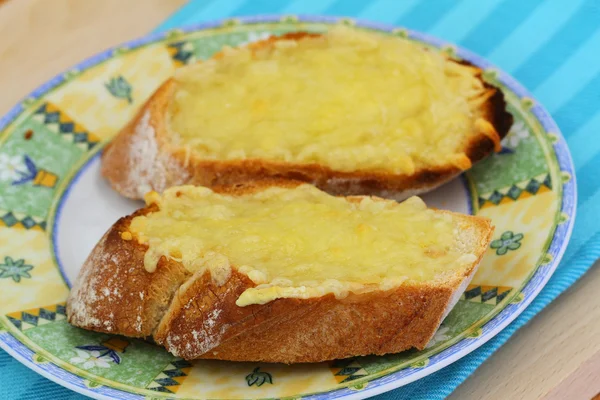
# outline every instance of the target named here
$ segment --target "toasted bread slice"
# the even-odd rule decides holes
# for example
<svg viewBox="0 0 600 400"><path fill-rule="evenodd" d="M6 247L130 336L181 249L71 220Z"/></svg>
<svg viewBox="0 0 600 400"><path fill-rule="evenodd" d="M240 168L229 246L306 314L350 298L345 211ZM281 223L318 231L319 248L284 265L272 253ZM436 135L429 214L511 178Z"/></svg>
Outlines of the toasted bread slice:
<svg viewBox="0 0 600 400"><path fill-rule="evenodd" d="M102 173L116 190L128 198L140 198L151 189L160 192L169 187L186 184L212 186L275 178L298 180L310 183L332 194L355 195L371 194L400 200L432 189L449 180L500 147L500 141L507 133L512 122L501 91L484 82L479 69L464 62L458 62L403 39L349 29L335 29L327 34L291 33L236 49L226 49L211 60L182 68L159 88L136 115L103 152Z"/></svg>
<svg viewBox="0 0 600 400"><path fill-rule="evenodd" d="M188 359L212 359L292 363L313 362L360 355L393 353L412 348L423 349L467 286L489 244L493 229L488 219L443 211L428 210L416 197L400 205L393 201L367 197L335 198L299 182L272 182L214 188L173 187L160 196L155 193L147 196L148 206L116 222L98 243L83 266L68 299L67 310L69 323L82 328L134 337L151 337L173 354ZM348 333L361 331L359 336Z"/></svg>

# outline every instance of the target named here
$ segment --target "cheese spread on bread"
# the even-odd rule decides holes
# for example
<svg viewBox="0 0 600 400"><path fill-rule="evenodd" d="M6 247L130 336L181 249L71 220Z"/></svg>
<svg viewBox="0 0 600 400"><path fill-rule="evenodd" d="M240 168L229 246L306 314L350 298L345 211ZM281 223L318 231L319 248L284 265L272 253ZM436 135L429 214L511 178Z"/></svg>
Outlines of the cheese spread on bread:
<svg viewBox="0 0 600 400"><path fill-rule="evenodd" d="M486 87L480 78L480 69L457 63L438 51L425 49L421 45L399 37L344 27L338 27L321 36L307 36L301 39L279 39L268 45L227 48L214 58L178 70L175 75L175 91L168 107L168 125L172 135L172 145L190 150L202 158L223 160L258 159L305 164L320 164L339 171L363 170L411 175L418 170L451 164L463 170L470 168L471 163L465 152L468 143L483 132L499 143L499 138L493 126L485 119L479 106L495 91Z"/></svg>
<svg viewBox="0 0 600 400"><path fill-rule="evenodd" d="M305 184L293 188L273 187L257 192L238 195L221 194L204 187L185 186L170 188L161 195L151 191L146 197L147 205L154 205L151 212L132 218L126 237L148 246L144 259L145 268L151 272L155 270L159 259L164 256L180 262L191 272L210 271L214 281L221 285L226 281L233 267L250 278L256 286L245 290L237 301L236 305L264 304L278 298L310 298L332 293L338 298L345 297L349 291L360 292L397 287L406 281L426 282L455 273L475 262L476 256L462 252L455 242L460 226L451 215L429 209L415 196L402 203L370 197L335 197Z"/></svg>

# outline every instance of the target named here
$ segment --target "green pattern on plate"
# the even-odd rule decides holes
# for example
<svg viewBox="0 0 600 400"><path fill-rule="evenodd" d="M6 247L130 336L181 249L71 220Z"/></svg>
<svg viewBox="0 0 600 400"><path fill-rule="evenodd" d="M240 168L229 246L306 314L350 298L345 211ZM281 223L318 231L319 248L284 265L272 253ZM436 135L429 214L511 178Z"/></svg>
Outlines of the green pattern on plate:
<svg viewBox="0 0 600 400"><path fill-rule="evenodd" d="M523 120L516 117L515 122L508 135L503 142L503 151L498 154L494 154L478 163L468 172L469 176L474 180L478 192L485 193L520 182L542 174L548 172L548 166L545 160L543 151L537 138Z"/></svg>
<svg viewBox="0 0 600 400"><path fill-rule="evenodd" d="M26 154L39 171L45 171L58 177L58 181L68 172L84 153L82 149L70 143L41 123L32 118L28 118L14 130L0 148L0 157L3 153L9 157L20 159L20 163L12 165L17 172L0 181L0 208L13 211L25 213L33 216L46 217L56 194L57 181L50 187L36 182L36 176L19 184L15 184L25 173L29 172L24 158ZM26 139L27 132L33 132L30 138Z"/></svg>
<svg viewBox="0 0 600 400"><path fill-rule="evenodd" d="M31 278L30 272L34 267L34 266L26 264L24 259L13 260L10 256L5 256L4 263L0 263L0 279L3 278L11 279L15 282L20 282L22 278Z"/></svg>
<svg viewBox="0 0 600 400"><path fill-rule="evenodd" d="M112 338L111 335L82 330L71 326L64 320L35 327L25 331L26 336L34 342L42 346L51 354L79 368L87 370L98 376L121 383L138 387L146 387L163 369L168 363L177 358L164 351L159 351L155 345L132 339L122 339L129 343L123 351L119 351L121 360L119 364L108 360L108 357L94 357L96 351L76 349L77 346L101 345ZM100 355L105 351L99 351ZM87 353L87 358L83 355Z"/></svg>

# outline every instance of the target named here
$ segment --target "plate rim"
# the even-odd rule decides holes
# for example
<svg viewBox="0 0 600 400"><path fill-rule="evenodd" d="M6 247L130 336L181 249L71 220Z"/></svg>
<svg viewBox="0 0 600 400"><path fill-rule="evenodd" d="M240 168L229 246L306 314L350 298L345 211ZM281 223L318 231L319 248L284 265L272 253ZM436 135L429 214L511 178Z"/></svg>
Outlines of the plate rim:
<svg viewBox="0 0 600 400"><path fill-rule="evenodd" d="M539 265L532 273L527 283L520 289L525 298L517 304L509 304L480 328L482 329L496 321L495 326L475 338L464 338L429 358L429 364L420 368L407 367L367 382L365 387L359 391L347 387L306 395L303 399L334 398L360 399L383 393L405 385L431 374L469 354L493 338L522 313L541 291L558 266L570 241L577 210L577 187L574 164L567 144L559 128L547 110L514 78L483 57L451 42L417 31L403 27L356 18L303 14L270 14L227 18L192 24L164 31L154 32L109 48L81 61L37 87L7 112L0 120L0 132L15 121L28 106L28 102L34 101L53 89L69 80L69 73L84 71L114 57L116 51L122 48L133 50L145 45L167 39L174 33L188 33L222 27L232 23L241 25L283 22L288 18L299 22L332 24L346 22L358 27L387 32L405 31L407 37L441 48L451 47L460 58L468 60L482 69L493 69L497 74L496 79L520 98L528 98L535 101L531 111L546 132L556 135L556 140L551 144L560 172L566 172L571 176L567 182L562 182L561 212L567 213L568 219L564 224L556 224L545 254L554 253L552 260L548 263ZM98 399L131 398L144 398L143 395L107 386L92 389L84 385L84 378L51 363L52 368L44 368L45 364L35 364L2 339L6 335L10 336L23 351L36 353L8 332L0 332L0 347L17 360L29 368L52 381L79 393ZM97 155L93 152L82 160L84 166ZM61 374L51 373L53 368L65 373ZM67 381L65 375L73 379Z"/></svg>

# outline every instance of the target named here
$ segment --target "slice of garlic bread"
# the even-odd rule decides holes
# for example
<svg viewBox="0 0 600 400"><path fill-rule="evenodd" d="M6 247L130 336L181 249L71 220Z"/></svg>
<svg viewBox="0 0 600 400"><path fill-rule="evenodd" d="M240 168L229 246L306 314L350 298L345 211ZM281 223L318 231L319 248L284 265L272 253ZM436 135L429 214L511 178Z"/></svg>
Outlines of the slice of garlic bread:
<svg viewBox="0 0 600 400"><path fill-rule="evenodd" d="M362 355L398 352L414 347L423 349L469 283L489 243L493 229L488 219L429 209L416 196L402 203L367 196L334 197L309 185L296 182L271 182L211 189L202 187L184 186L170 188L161 195L153 191L146 196L147 206L130 216L120 219L99 242L84 265L68 299L67 308L69 322L82 328L134 337L152 337L174 354L187 359L208 358L240 361L311 362ZM360 331L361 335L349 335L348 331Z"/></svg>
<svg viewBox="0 0 600 400"><path fill-rule="evenodd" d="M127 197L140 198L150 190L161 191L171 186L185 184L212 186L272 178L302 180L333 194L370 194L401 199L436 188L500 147L500 141L506 134L512 122L501 91L484 82L479 69L402 38L350 28L335 28L325 34L291 33L235 49L227 48L209 60L179 69L173 78L163 84L103 153L102 173L116 190Z"/></svg>

